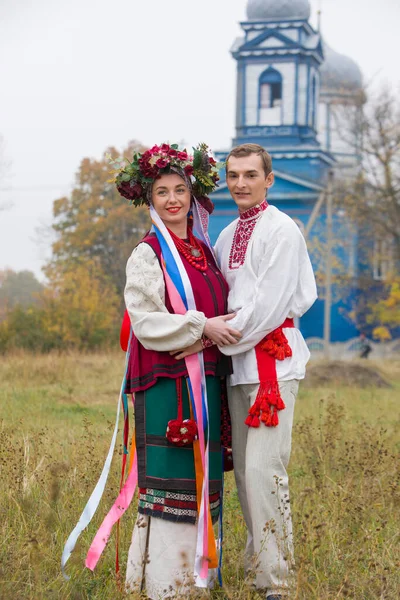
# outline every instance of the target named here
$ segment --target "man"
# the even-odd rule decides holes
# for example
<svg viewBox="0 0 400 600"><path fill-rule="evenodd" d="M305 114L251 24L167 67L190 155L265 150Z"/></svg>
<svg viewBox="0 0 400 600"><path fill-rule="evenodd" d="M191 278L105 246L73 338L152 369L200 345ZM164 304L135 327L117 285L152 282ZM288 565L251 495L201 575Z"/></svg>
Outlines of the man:
<svg viewBox="0 0 400 600"><path fill-rule="evenodd" d="M371 354L372 348L367 339L365 333L362 332L360 335L360 358L364 359L368 359L370 352Z"/></svg>
<svg viewBox="0 0 400 600"><path fill-rule="evenodd" d="M304 378L309 352L301 333L294 328L293 319L301 317L317 299L316 285L304 238L293 220L266 201L267 192L274 182L271 157L262 147L255 144L246 144L233 149L227 160L226 171L228 188L239 209L239 218L222 231L215 247L220 266L229 286L228 309L235 315L229 325L243 334L236 344L221 347L222 353L232 356L233 370L228 391L232 424L234 468L239 497L248 532L246 552L248 571L253 557L256 588L266 590L267 600L279 599L289 593L289 574L293 562L292 529L290 513L287 467L290 455L293 415L299 380Z"/></svg>

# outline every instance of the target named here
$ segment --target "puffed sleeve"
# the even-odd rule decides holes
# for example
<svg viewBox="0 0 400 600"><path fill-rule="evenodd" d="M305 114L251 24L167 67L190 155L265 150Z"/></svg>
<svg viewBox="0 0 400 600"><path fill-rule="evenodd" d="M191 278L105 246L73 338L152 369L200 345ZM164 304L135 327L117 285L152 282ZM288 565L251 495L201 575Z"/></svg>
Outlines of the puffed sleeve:
<svg viewBox="0 0 400 600"><path fill-rule="evenodd" d="M198 311L188 310L185 315L170 314L165 305L165 287L163 274L157 257L151 247L145 243L141 243L134 250L127 263L126 272L127 279L124 295L134 334L146 349L150 349L158 351L170 351L188 347L201 338L206 321L204 313Z"/></svg>

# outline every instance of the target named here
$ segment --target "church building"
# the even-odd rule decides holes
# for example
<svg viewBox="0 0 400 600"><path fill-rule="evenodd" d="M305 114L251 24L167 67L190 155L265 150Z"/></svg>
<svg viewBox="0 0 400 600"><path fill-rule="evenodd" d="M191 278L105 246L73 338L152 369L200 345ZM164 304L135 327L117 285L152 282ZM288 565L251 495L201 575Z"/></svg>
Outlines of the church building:
<svg viewBox="0 0 400 600"><path fill-rule="evenodd" d="M308 0L247 0L247 21L240 23L244 34L234 42L231 52L237 64L236 109L236 131L233 146L245 143L256 143L261 145L272 155L275 183L268 196L268 201L293 218L304 232L318 200L326 188L329 173L342 180L354 176L358 163L357 145L342 135L337 121L338 107L358 106L362 87L362 72L353 60L332 50L309 22L311 8ZM334 290L331 317L331 342L342 342L358 336L358 330L347 316L357 290L358 258L358 240L356 232L350 230L344 214L334 214L334 235L340 246L339 259L351 282L346 298ZM319 291L320 298L299 324L305 338L323 338L324 314L323 263L311 252L314 267L321 285ZM215 211L210 223L210 233L214 242L222 229L237 216L237 209L229 193L223 174L220 186L213 196ZM323 206L310 232L310 248L316 235L322 245L326 233L325 210ZM224 159L229 151L217 152L218 158Z"/></svg>

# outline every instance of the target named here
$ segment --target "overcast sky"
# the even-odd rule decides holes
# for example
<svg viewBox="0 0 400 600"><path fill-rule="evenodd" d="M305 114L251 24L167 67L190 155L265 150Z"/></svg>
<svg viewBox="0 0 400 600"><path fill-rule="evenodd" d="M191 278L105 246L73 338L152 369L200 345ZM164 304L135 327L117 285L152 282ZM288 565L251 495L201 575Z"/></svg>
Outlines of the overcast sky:
<svg viewBox="0 0 400 600"><path fill-rule="evenodd" d="M110 144L120 148L133 138L150 145L165 140L193 143L204 140L215 149L228 148L234 133L235 65L229 53L230 46L241 31L238 23L245 19L246 0L46 0L0 0L0 133L3 137L5 156L11 164L0 181L0 205L11 205L0 213L0 269L7 266L17 270L30 269L42 278L40 269L49 253L47 240L38 245L37 227L51 223L52 201L70 191L80 160L86 156L99 158ZM400 13L400 0L320 0L323 8L322 30L326 40L336 50L350 56L358 62L367 81L386 80L397 86L400 79L398 60L400 47L398 29ZM312 23L316 24L316 14L320 1L312 0Z"/></svg>

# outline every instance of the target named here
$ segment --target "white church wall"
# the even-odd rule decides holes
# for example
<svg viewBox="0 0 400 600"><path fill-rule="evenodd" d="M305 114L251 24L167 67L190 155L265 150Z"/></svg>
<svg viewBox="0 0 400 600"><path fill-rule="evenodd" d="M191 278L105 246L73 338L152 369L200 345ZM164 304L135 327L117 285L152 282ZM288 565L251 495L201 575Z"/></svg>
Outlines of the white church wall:
<svg viewBox="0 0 400 600"><path fill-rule="evenodd" d="M260 31L255 30L247 32L246 41L247 42L249 42L254 39L260 35Z"/></svg>
<svg viewBox="0 0 400 600"><path fill-rule="evenodd" d="M287 45L281 40L273 36L266 39L258 45L258 47L263 48L272 48L283 47Z"/></svg>
<svg viewBox="0 0 400 600"><path fill-rule="evenodd" d="M274 66L280 71L283 77L283 125L293 125L295 117L295 63L288 63Z"/></svg>
<svg viewBox="0 0 400 600"><path fill-rule="evenodd" d="M348 128L344 116L340 117L342 111L352 109L345 109L341 106L337 104L329 104L328 102L320 101L318 106L319 122L318 133L317 138L321 145L322 149L330 152L335 155L337 162L335 168L341 177L352 178L356 175L358 166L358 160L355 145L349 138Z"/></svg>
<svg viewBox="0 0 400 600"><path fill-rule="evenodd" d="M339 105L331 105L330 114L330 119L329 123L330 127L331 147L331 151L335 153L355 154L355 140L349 128L348 119L352 119L350 114L354 109L347 107L345 108Z"/></svg>
<svg viewBox="0 0 400 600"><path fill-rule="evenodd" d="M298 75L299 79L298 107L298 125L306 125L307 96L307 87L308 83L307 79L308 75L308 70L307 65L303 64L299 64L299 71Z"/></svg>
<svg viewBox="0 0 400 600"><path fill-rule="evenodd" d="M286 29L282 28L281 30L280 28L280 33L293 41L297 42L299 37L298 30L296 29Z"/></svg>
<svg viewBox="0 0 400 600"><path fill-rule="evenodd" d="M260 109L258 125L262 125L275 126L280 126L282 121L282 108L280 104L271 108Z"/></svg>

